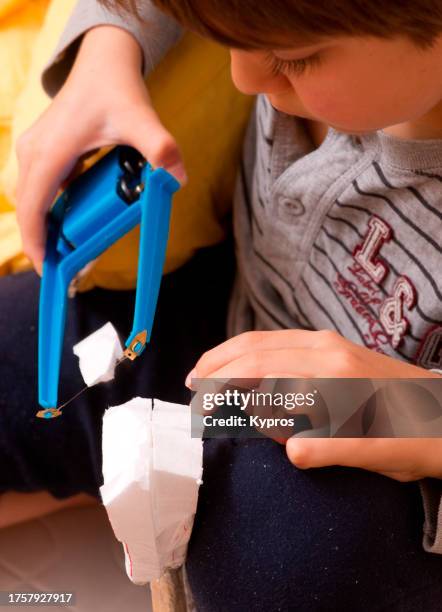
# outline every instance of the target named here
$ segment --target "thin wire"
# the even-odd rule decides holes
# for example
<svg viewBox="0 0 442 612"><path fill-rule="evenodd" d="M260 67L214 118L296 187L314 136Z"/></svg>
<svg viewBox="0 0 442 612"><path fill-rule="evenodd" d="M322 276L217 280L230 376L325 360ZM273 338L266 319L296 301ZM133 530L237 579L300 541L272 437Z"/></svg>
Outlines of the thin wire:
<svg viewBox="0 0 442 612"><path fill-rule="evenodd" d="M62 410L68 405L76 399L86 391L89 387L87 385L83 388L76 394L68 400L65 403L58 407L58 410Z"/></svg>
<svg viewBox="0 0 442 612"><path fill-rule="evenodd" d="M62 410L81 395L88 389L93 387L100 383L98 382L93 385L88 386L88 384L72 397L60 406L59 405L58 410ZM125 355L124 355L116 362L115 367L116 368L124 361L129 358Z"/></svg>

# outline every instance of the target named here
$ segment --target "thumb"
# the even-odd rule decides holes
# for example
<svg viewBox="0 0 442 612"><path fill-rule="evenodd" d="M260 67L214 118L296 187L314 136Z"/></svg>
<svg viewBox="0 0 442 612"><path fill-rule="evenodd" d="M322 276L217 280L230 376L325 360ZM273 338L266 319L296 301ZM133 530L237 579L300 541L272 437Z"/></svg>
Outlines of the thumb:
<svg viewBox="0 0 442 612"><path fill-rule="evenodd" d="M314 468L337 465L370 469L370 466L376 456L375 447L371 440L364 439L330 438L299 438L295 436L288 440L286 446L286 450L289 460L299 468L303 469Z"/></svg>
<svg viewBox="0 0 442 612"><path fill-rule="evenodd" d="M166 128L162 124L156 112L150 107L146 107L139 111L136 115L132 114L130 124L123 134L125 144L129 144L138 150L148 161L155 168L162 167L175 177L184 186L187 182L187 176L183 160L177 142Z"/></svg>

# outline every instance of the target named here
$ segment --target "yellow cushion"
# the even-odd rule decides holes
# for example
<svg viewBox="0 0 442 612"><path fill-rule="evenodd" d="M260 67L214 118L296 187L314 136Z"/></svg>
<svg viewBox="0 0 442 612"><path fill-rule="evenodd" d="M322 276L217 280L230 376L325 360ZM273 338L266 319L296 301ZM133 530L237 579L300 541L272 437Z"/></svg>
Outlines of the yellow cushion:
<svg viewBox="0 0 442 612"><path fill-rule="evenodd" d="M22 252L21 242L14 210L14 196L17 179L17 165L13 144L18 134L25 130L47 106L49 102L40 85L40 73L52 50L55 46L76 0L13 0L0 0L0 188L0 275L19 271L30 268L29 262Z"/></svg>
<svg viewBox="0 0 442 612"><path fill-rule="evenodd" d="M234 88L230 78L228 52L217 45L189 33L167 56L147 81L155 105L164 123L177 139L182 150L189 176L189 185L180 191L175 198L165 272L174 270L188 260L199 247L215 244L224 238L226 217L231 205L234 177L239 157L243 133L250 111L252 99L240 95ZM32 57L26 78L13 106L11 141L35 120L49 102L40 85L41 70L55 45L75 0L51 0L39 33L32 43ZM134 230L103 255L82 283L82 290L97 286L116 289L135 287L138 249L138 230ZM23 269L24 260L19 250L18 230L11 213L17 176L17 166L14 153L11 149L0 175L0 274Z"/></svg>

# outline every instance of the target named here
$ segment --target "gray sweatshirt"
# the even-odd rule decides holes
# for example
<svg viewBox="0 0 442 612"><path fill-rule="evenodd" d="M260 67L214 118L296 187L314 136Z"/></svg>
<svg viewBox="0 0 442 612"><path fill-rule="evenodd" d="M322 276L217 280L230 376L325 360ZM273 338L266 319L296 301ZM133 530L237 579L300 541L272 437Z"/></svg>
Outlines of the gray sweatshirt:
<svg viewBox="0 0 442 612"><path fill-rule="evenodd" d="M408 141L395 139L380 131L356 138L330 130L323 144L316 150L299 120L274 110L264 96L259 96L249 127L234 201L234 221L239 271L229 313L229 335L253 329L268 330L285 328L332 329L356 343L401 360L434 370L442 370L442 140ZM93 26L110 23L126 29L134 35L143 49L145 72L149 72L180 36L180 28L153 8L147 1L142 3L143 17L151 23L143 25L128 15L114 15L91 0L80 0L43 78L46 90L53 95L62 84L72 64L82 34ZM425 513L423 545L427 551L442 554L442 480L428 479L421 482Z"/></svg>

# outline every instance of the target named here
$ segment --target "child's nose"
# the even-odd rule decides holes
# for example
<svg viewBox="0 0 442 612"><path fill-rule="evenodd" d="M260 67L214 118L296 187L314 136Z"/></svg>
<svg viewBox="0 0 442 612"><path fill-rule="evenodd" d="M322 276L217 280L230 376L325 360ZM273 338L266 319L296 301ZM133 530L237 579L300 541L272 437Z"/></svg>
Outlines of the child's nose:
<svg viewBox="0 0 442 612"><path fill-rule="evenodd" d="M265 59L266 54L262 51L244 51L235 49L231 49L231 71L233 81L238 90L247 95L253 95L261 93L274 94L280 93L288 89L289 84L286 78L282 75L273 75Z"/></svg>

